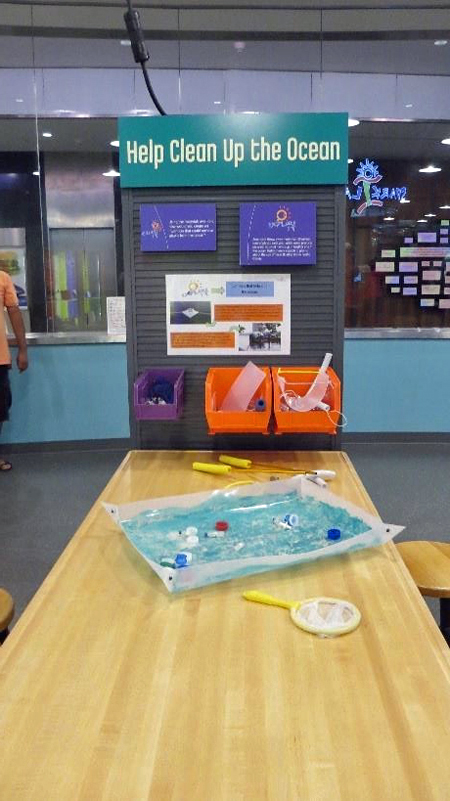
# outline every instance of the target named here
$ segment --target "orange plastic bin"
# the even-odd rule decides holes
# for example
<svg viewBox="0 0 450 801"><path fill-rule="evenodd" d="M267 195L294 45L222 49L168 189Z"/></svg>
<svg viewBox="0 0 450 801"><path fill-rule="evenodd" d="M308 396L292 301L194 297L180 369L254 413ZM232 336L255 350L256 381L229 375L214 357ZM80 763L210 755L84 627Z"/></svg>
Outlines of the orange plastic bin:
<svg viewBox="0 0 450 801"><path fill-rule="evenodd" d="M213 367L208 370L205 385L205 412L210 434L229 433L255 433L268 434L272 407L272 381L269 367L258 366L265 374L265 378L252 399L253 403L260 399L264 399L265 405L264 411L220 411L221 405L231 386L242 370L242 366L230 367Z"/></svg>
<svg viewBox="0 0 450 801"><path fill-rule="evenodd" d="M302 396L306 394L318 373L319 368L308 366L303 367L285 366L287 367L271 368L273 383L275 430L275 434L292 433L315 433L336 434L341 410L341 385L338 377L332 368L328 368L326 372L330 380L323 401L330 406L330 411L314 410L306 412L294 411L290 409L286 410L278 381L278 374L286 380L286 390L291 390Z"/></svg>

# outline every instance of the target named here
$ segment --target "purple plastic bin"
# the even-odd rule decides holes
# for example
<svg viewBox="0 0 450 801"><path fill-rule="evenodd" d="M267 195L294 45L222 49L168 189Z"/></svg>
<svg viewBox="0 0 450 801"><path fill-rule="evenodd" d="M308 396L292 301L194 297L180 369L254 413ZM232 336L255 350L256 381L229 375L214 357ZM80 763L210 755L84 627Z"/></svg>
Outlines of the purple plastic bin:
<svg viewBox="0 0 450 801"><path fill-rule="evenodd" d="M184 369L176 368L153 368L141 374L134 383L134 408L136 420L170 420L177 419L181 416L183 408L184 378ZM174 384L174 402L171 404L159 405L153 405L146 403L148 388L158 377L162 377Z"/></svg>

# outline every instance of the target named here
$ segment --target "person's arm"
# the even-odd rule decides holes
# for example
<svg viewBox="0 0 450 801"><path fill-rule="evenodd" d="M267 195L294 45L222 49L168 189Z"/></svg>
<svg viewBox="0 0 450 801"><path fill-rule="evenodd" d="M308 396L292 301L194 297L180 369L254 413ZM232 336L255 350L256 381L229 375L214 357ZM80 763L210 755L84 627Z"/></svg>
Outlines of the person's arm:
<svg viewBox="0 0 450 801"><path fill-rule="evenodd" d="M27 349L25 329L21 312L18 306L9 306L7 309L18 347L17 362L18 369L22 372L27 369L28 365Z"/></svg>

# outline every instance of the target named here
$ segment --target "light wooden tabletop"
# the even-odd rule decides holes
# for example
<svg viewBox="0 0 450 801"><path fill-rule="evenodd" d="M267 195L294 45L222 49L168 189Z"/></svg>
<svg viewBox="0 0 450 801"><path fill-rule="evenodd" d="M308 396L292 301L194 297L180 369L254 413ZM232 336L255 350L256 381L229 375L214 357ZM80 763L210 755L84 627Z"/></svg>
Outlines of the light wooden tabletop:
<svg viewBox="0 0 450 801"><path fill-rule="evenodd" d="M393 545L171 596L97 502L0 650L0 798L4 801L379 801L445 801L450 798L450 652ZM223 486L223 479L190 470L193 458L214 459L212 455L175 452L131 452L106 488L101 499L117 503ZM362 611L362 623L354 633L335 639L320 639L293 626L286 611L242 601L242 589L259 589L291 600L322 594L351 599ZM373 505L345 454L331 452L258 454L258 460L297 463L300 467L337 469L337 477L330 489L373 512Z"/></svg>

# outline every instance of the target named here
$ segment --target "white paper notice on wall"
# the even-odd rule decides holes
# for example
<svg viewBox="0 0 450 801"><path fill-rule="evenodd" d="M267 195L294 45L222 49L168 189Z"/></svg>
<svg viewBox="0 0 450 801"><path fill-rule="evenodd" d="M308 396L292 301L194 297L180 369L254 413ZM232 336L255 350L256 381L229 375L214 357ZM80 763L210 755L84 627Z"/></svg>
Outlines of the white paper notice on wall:
<svg viewBox="0 0 450 801"><path fill-rule="evenodd" d="M410 296L417 295L417 287L406 287L404 288L403 289L403 295L406 296Z"/></svg>
<svg viewBox="0 0 450 801"><path fill-rule="evenodd" d="M392 284L399 284L400 282L400 277L398 276L386 276L385 279L385 284L389 285Z"/></svg>
<svg viewBox="0 0 450 801"><path fill-rule="evenodd" d="M418 262L400 262L399 267L400 272L410 272L417 271L418 269Z"/></svg>
<svg viewBox="0 0 450 801"><path fill-rule="evenodd" d="M395 268L395 262L391 261L387 262L381 262L377 261L375 264L375 271L378 272L393 272Z"/></svg>
<svg viewBox="0 0 450 801"><path fill-rule="evenodd" d="M428 285L424 284L421 289L422 295L439 295L440 293L440 284L430 284Z"/></svg>
<svg viewBox="0 0 450 801"><path fill-rule="evenodd" d="M437 270L424 270L422 275L422 279L425 280L434 280L432 281L440 280L441 276L441 272Z"/></svg>
<svg viewBox="0 0 450 801"><path fill-rule="evenodd" d="M450 307L450 299L440 299L439 302L439 308L442 309L449 309Z"/></svg>
<svg viewBox="0 0 450 801"><path fill-rule="evenodd" d="M413 276L409 275L405 275L404 278L404 284L418 284L418 276L414 275Z"/></svg>
<svg viewBox="0 0 450 801"><path fill-rule="evenodd" d="M391 295L392 294L399 294L400 292L400 287L396 287L394 286L390 288Z"/></svg>
<svg viewBox="0 0 450 801"><path fill-rule="evenodd" d="M433 299L423 299L423 297L420 301L420 306L423 307L434 307L435 305L435 300Z"/></svg>
<svg viewBox="0 0 450 801"><path fill-rule="evenodd" d="M125 297L120 296L114 297L107 297L107 328L108 334L115 335L122 335L126 334L125 307Z"/></svg>

